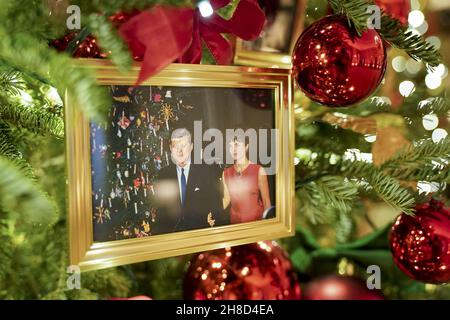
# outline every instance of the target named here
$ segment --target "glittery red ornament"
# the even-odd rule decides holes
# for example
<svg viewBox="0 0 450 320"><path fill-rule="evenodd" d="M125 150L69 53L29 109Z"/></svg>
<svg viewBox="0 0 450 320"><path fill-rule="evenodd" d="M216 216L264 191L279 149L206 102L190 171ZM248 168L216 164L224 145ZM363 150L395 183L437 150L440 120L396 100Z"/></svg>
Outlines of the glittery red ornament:
<svg viewBox="0 0 450 320"><path fill-rule="evenodd" d="M293 54L293 71L296 82L309 98L320 103L334 107L351 105L361 101L373 93L380 83L386 70L386 51L381 36L373 29L368 29L359 37L351 30L345 17L341 16L328 16L317 21L306 29L296 43Z"/></svg>
<svg viewBox="0 0 450 320"><path fill-rule="evenodd" d="M449 209L443 207L443 203L432 199L430 203L417 206L415 216L409 216L403 213L396 220L392 228L390 236L390 245L394 261L403 272L410 277L416 280L428 283L445 283L450 282L450 213Z"/></svg>
<svg viewBox="0 0 450 320"><path fill-rule="evenodd" d="M207 300L254 300L258 299L279 300L287 300L300 299L300 288L290 262L286 253L274 242L265 241L253 244L224 249L220 249L198 254L193 257L184 279L183 290L185 299Z"/></svg>
<svg viewBox="0 0 450 320"><path fill-rule="evenodd" d="M392 17L398 20L404 24L408 23L408 16L411 8L410 5L410 0L375 0L375 4L377 5L388 14Z"/></svg>
<svg viewBox="0 0 450 320"><path fill-rule="evenodd" d="M328 275L330 276L321 277L310 282L306 287L303 294L303 298L307 300L383 300L384 298L378 289L371 290L367 288L366 283L360 280L348 276Z"/></svg>
<svg viewBox="0 0 450 320"><path fill-rule="evenodd" d="M82 42L77 42L77 48L74 53L73 56L77 58L105 58L107 55L101 52L99 47L95 38L91 36L87 36ZM65 51L69 44L78 34L77 32L72 32L59 39L52 41L49 45L55 48L60 52Z"/></svg>

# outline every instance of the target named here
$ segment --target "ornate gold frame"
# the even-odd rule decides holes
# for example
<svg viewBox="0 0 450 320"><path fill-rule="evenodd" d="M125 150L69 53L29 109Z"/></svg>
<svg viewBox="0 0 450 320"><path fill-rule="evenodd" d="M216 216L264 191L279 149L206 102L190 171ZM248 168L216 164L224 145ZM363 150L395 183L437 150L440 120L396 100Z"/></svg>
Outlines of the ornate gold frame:
<svg viewBox="0 0 450 320"><path fill-rule="evenodd" d="M75 100L67 92L66 97L66 147L68 186L68 203L70 238L70 263L79 266L82 271L94 270L126 264L243 244L263 240L274 239L293 235L295 231L294 210L294 117L291 102L292 98L291 77L289 70L275 69L263 69L251 67L237 67L173 64L141 85L195 86L235 88L274 88L276 100L275 127L279 129L279 135L277 139L276 155L278 169L276 177L276 215L274 219L188 231L131 239L103 242L93 242L92 196L89 122L83 115ZM129 74L122 75L107 60L83 59L78 62L82 67L95 70L99 85L124 84L134 85L140 67L137 63Z"/></svg>
<svg viewBox="0 0 450 320"><path fill-rule="evenodd" d="M275 53L269 52L248 50L243 48L243 41L240 39L236 39L235 53L234 58L234 63L240 65L247 65L270 68L284 68L289 69L292 67L291 54L295 45L297 40L303 31L305 11L307 0L297 0L296 11L294 15L294 20L292 34L290 41L289 52L287 53Z"/></svg>

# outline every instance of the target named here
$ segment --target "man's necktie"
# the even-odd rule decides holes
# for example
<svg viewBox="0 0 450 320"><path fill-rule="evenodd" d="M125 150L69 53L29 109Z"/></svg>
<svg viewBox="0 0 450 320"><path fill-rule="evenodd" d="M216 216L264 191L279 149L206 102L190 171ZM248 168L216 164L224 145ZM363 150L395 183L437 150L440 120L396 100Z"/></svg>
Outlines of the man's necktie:
<svg viewBox="0 0 450 320"><path fill-rule="evenodd" d="M181 203L183 208L185 203L186 189L186 178L184 174L184 168L181 168Z"/></svg>

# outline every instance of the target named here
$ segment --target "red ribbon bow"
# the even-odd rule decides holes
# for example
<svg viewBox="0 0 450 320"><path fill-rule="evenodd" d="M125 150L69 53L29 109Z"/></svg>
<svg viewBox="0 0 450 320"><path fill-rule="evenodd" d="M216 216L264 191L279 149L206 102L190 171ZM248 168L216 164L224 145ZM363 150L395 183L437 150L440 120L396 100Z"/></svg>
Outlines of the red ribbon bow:
<svg viewBox="0 0 450 320"><path fill-rule="evenodd" d="M230 44L220 33L231 33L245 40L252 40L259 36L265 21L265 16L255 0L241 0L230 20L226 20L215 13L207 17L202 17L198 8L181 8L157 5L150 10L139 13L121 26L119 32L122 37L128 44L134 56L143 56L143 62L137 82L137 85L158 72L171 63L175 61L182 63L200 63L202 52L202 40L211 52L218 64L231 64L233 54ZM230 0L209 0L214 11L229 4Z"/></svg>

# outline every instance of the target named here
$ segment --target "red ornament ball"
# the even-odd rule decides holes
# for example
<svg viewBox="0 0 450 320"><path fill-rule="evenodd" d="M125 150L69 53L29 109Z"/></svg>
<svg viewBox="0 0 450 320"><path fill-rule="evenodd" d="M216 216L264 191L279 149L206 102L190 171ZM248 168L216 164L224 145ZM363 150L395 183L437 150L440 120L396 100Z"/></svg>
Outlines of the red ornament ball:
<svg viewBox="0 0 450 320"><path fill-rule="evenodd" d="M91 36L87 36L83 42L77 42L77 48L73 55L74 57L79 58L105 58L107 55L101 52L101 50L99 47L95 38ZM69 44L78 34L77 32L70 32L70 33L59 39L53 41L49 44L56 49L61 52L65 51Z"/></svg>
<svg viewBox="0 0 450 320"><path fill-rule="evenodd" d="M433 283L437 284L450 282L450 212L448 208L444 208L443 203L432 199L430 203L417 205L415 216L410 216L403 213L396 220L392 227L390 235L390 245L394 261L399 268L407 275L413 279L427 283Z"/></svg>
<svg viewBox="0 0 450 320"><path fill-rule="evenodd" d="M309 98L315 101L332 107L347 106L361 101L373 93L380 83L386 70L386 50L381 37L376 30L368 29L359 37L349 26L347 19L342 16L328 16L317 21L306 29L298 40L293 52L293 72L296 82Z"/></svg>
<svg viewBox="0 0 450 320"><path fill-rule="evenodd" d="M183 289L185 299L208 300L255 300L259 299L270 300L289 300L300 299L300 287L287 254L274 242L265 241L252 244L217 250L196 254L192 259L188 270L184 278Z"/></svg>
<svg viewBox="0 0 450 320"><path fill-rule="evenodd" d="M376 289L371 290L367 288L366 283L353 277L333 275L328 275L311 281L306 287L303 294L303 298L307 300L384 300L383 295Z"/></svg>
<svg viewBox="0 0 450 320"><path fill-rule="evenodd" d="M377 5L388 14L392 17L398 20L403 24L407 24L408 20L408 16L411 9L410 2L410 0L375 0L375 4Z"/></svg>

